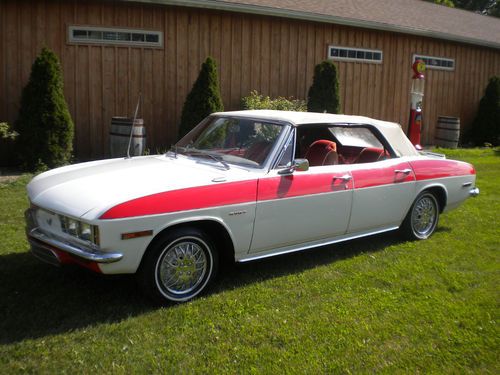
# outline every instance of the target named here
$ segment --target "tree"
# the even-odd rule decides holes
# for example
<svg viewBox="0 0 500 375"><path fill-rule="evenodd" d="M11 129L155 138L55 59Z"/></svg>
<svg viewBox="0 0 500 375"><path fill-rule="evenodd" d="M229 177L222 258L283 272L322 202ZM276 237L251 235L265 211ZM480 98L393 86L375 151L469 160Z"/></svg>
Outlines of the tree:
<svg viewBox="0 0 500 375"><path fill-rule="evenodd" d="M500 0L424 0L438 4L444 5L450 7L454 7L471 11L478 13L492 16L496 17L500 17Z"/></svg>
<svg viewBox="0 0 500 375"><path fill-rule="evenodd" d="M43 48L40 54L34 61L28 83L23 89L20 108L16 128L19 134L20 157L26 167L31 170L41 167L47 167L51 168L69 163L72 155L72 145L74 134L74 127L63 92L63 79L61 67L57 56L47 48Z"/></svg>
<svg viewBox="0 0 500 375"><path fill-rule="evenodd" d="M470 129L465 138L473 143L477 145L482 145L487 142L496 145L500 145L500 76L495 76L490 78L483 97L480 101L478 111L475 119Z"/></svg>
<svg viewBox="0 0 500 375"><path fill-rule="evenodd" d="M308 92L308 97L307 110L310 112L318 112L339 113L340 109L339 86L336 66L330 61L325 61L315 66L313 82Z"/></svg>
<svg viewBox="0 0 500 375"><path fill-rule="evenodd" d="M183 136L206 117L212 113L217 112L225 110L224 109L219 89L216 63L213 58L208 57L202 65L199 75L186 99L182 110L181 121L179 129L179 137Z"/></svg>

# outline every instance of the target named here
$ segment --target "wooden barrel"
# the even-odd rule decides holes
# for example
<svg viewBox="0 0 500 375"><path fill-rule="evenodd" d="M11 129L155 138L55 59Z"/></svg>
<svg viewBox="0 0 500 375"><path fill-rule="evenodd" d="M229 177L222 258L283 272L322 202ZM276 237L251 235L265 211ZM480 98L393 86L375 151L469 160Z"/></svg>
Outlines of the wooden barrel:
<svg viewBox="0 0 500 375"><path fill-rule="evenodd" d="M448 148L457 148L460 134L460 122L459 118L446 116L438 116L438 122L436 128L435 141L437 146Z"/></svg>
<svg viewBox="0 0 500 375"><path fill-rule="evenodd" d="M127 156L127 147L128 147L132 123L133 119L124 117L113 117L111 123L110 134L110 154L112 158ZM143 154L146 142L146 134L143 119L136 119L135 121L131 143L130 148L130 156L139 156Z"/></svg>

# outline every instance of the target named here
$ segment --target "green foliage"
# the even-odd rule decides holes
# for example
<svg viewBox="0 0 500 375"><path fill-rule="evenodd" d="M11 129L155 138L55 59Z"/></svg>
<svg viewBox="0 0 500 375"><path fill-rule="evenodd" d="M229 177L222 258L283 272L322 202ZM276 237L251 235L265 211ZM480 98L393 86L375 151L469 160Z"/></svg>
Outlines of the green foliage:
<svg viewBox="0 0 500 375"><path fill-rule="evenodd" d="M279 97L272 99L268 96L260 95L256 90L252 90L250 95L242 98L242 108L246 110L254 110L267 109L272 110L295 111L300 111L305 112L307 109L305 101L291 98Z"/></svg>
<svg viewBox="0 0 500 375"><path fill-rule="evenodd" d="M452 8L456 6L452 0L425 0L431 2L432 2L436 4L447 6Z"/></svg>
<svg viewBox="0 0 500 375"><path fill-rule="evenodd" d="M325 61L315 66L313 81L308 93L308 97L307 108L309 112L315 112L340 113L340 108L339 85L336 66L330 61Z"/></svg>
<svg viewBox="0 0 500 375"><path fill-rule="evenodd" d="M216 61L209 56L202 65L199 75L186 99L182 110L181 121L179 128L179 138L186 134L206 117L212 113L224 110L219 88Z"/></svg>
<svg viewBox="0 0 500 375"><path fill-rule="evenodd" d="M74 134L74 127L63 92L63 80L61 67L57 57L49 48L44 48L33 64L28 84L23 89L19 114L16 124L16 128L19 132L20 157L28 169L33 170L42 165L52 168L69 163L72 155L72 145Z"/></svg>
<svg viewBox="0 0 500 375"><path fill-rule="evenodd" d="M426 1L447 6L450 7L454 7L471 11L478 13L492 16L496 17L500 17L500 0L424 0Z"/></svg>
<svg viewBox="0 0 500 375"><path fill-rule="evenodd" d="M479 108L475 120L464 138L466 142L470 142L476 145L482 145L487 142L496 145L500 145L500 76L495 76L490 78L489 82L486 88L485 93L479 104Z"/></svg>
<svg viewBox="0 0 500 375"><path fill-rule="evenodd" d="M0 139L2 139L15 140L18 136L19 135L16 131L12 130L9 124L5 122L0 122Z"/></svg>

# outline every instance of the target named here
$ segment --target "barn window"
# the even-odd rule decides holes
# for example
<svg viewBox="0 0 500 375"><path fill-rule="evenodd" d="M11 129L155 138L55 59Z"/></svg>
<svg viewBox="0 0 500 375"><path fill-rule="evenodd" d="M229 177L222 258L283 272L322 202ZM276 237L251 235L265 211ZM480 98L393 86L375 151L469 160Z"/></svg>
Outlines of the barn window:
<svg viewBox="0 0 500 375"><path fill-rule="evenodd" d="M414 62L418 59L424 61L426 68L432 69L447 70L451 71L455 70L455 61L454 59L438 57L420 55L414 54L412 62Z"/></svg>
<svg viewBox="0 0 500 375"><path fill-rule="evenodd" d="M330 59L342 61L365 62L370 63L382 63L383 57L383 52L380 50L365 49L357 48L334 46L328 46L328 58Z"/></svg>
<svg viewBox="0 0 500 375"><path fill-rule="evenodd" d="M87 26L68 26L68 40L70 43L87 44L108 44L132 46L157 47L163 47L163 33L159 31L154 31L135 29L110 28Z"/></svg>

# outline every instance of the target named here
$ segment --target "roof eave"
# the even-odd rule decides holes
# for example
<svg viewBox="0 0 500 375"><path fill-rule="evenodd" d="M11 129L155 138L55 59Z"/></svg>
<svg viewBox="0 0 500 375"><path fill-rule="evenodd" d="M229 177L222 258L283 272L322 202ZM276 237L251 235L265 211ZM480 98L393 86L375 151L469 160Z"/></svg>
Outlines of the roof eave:
<svg viewBox="0 0 500 375"><path fill-rule="evenodd" d="M422 29L411 28L369 21L346 18L291 10L266 7L244 4L227 3L222 1L212 0L123 0L121 1L170 5L211 9L235 12L279 17L342 25L363 28L407 34L425 37L429 37L456 42L469 44L491 48L500 49L500 43L493 42L464 37L445 33L441 33Z"/></svg>

